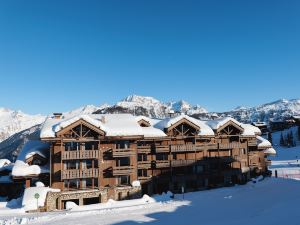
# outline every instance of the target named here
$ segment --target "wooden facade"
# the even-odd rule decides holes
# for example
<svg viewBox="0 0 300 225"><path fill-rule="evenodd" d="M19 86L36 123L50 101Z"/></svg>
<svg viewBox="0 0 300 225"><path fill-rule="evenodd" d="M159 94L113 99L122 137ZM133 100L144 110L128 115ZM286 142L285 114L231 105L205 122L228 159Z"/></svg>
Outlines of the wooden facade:
<svg viewBox="0 0 300 225"><path fill-rule="evenodd" d="M50 151L50 187L61 189L63 193L74 191L102 189L113 190L123 187L131 187L131 183L136 180L140 181L142 192L148 194L161 193L167 191L171 191L175 193L181 192L182 188L186 191L191 191L245 183L253 176L266 173L269 162L262 150L258 149L256 136L242 136L243 128L231 121L226 123L214 131L214 135L204 137L199 135L199 126L185 119L179 121L164 130L166 137L147 138L143 136L107 136L105 132L84 120L80 119L56 133L56 137L41 139L51 144ZM142 128L150 126L149 122L142 120L138 122Z"/></svg>

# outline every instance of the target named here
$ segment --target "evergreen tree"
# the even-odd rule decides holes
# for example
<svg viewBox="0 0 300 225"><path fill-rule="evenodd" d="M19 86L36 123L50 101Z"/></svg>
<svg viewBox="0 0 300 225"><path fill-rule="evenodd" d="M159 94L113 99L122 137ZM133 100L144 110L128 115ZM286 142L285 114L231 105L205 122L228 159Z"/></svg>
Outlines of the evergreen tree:
<svg viewBox="0 0 300 225"><path fill-rule="evenodd" d="M268 138L269 142L273 145L272 137L272 133L270 132L268 132Z"/></svg>
<svg viewBox="0 0 300 225"><path fill-rule="evenodd" d="M282 131L281 133L280 140L280 146L285 146L285 142Z"/></svg>
<svg viewBox="0 0 300 225"><path fill-rule="evenodd" d="M294 140L292 131L290 131L289 136L290 136L290 140L289 147L294 147Z"/></svg>

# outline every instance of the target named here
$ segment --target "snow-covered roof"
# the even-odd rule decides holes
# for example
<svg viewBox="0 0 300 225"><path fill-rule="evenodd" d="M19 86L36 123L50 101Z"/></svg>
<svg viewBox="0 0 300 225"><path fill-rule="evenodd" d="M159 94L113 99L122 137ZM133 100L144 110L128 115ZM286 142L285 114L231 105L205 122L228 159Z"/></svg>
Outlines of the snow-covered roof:
<svg viewBox="0 0 300 225"><path fill-rule="evenodd" d="M262 136L257 136L256 139L257 137L258 144L258 148L262 148L260 149L267 148L265 149L269 148L272 148L272 144L267 140L261 137Z"/></svg>
<svg viewBox="0 0 300 225"><path fill-rule="evenodd" d="M167 136L162 130L152 127L141 127L142 131L143 129L143 134L145 138L150 138L163 137Z"/></svg>
<svg viewBox="0 0 300 225"><path fill-rule="evenodd" d="M22 201L22 207L23 207L25 211L37 210L37 205L38 203L38 207L44 207L46 198L48 192L60 192L60 190L58 189L54 189L47 187L30 187L25 189L24 194ZM39 198L37 200L34 196L36 195L35 194L39 194Z"/></svg>
<svg viewBox="0 0 300 225"><path fill-rule="evenodd" d="M49 173L49 165L41 167L37 165L29 165L23 161L17 160L14 165L12 171L12 176L19 177L27 176L31 176L38 175L42 173Z"/></svg>
<svg viewBox="0 0 300 225"><path fill-rule="evenodd" d="M276 155L276 150L273 148L268 148L264 150L264 154L269 155Z"/></svg>
<svg viewBox="0 0 300 225"><path fill-rule="evenodd" d="M202 121L186 115L181 115L174 117L165 119L160 121L153 126L157 128L163 130L170 127L176 123L183 119L185 119L189 121L194 124L200 128L199 135L206 136L213 136L214 134L213 130L203 121Z"/></svg>
<svg viewBox="0 0 300 225"><path fill-rule="evenodd" d="M6 159L0 159L0 168L1 168L10 164L12 162L10 160Z"/></svg>
<svg viewBox="0 0 300 225"><path fill-rule="evenodd" d="M268 124L265 122L253 122L253 125L258 127L261 126L265 126Z"/></svg>
<svg viewBox="0 0 300 225"><path fill-rule="evenodd" d="M19 160L25 162L26 160L27 159L36 154L37 154L43 157L43 158L47 158L49 154L49 147L50 147L49 143L42 142L42 141L35 140L31 140L27 142L26 143L20 152L20 153L17 158L17 160Z"/></svg>
<svg viewBox="0 0 300 225"><path fill-rule="evenodd" d="M150 126L158 121L149 118L140 116L136 117L130 114L91 114L87 115L75 116L67 119L66 117L59 119L51 118L49 117L45 122L42 127L40 137L43 138L54 138L59 131L77 121L81 119L104 131L106 134L106 136L140 136L144 135L144 131L146 132L145 135L149 135L149 131L142 128L138 123L139 119L143 119L150 122ZM156 134L156 137L159 133L163 134L159 131L154 131L155 127L150 131Z"/></svg>
<svg viewBox="0 0 300 225"><path fill-rule="evenodd" d="M209 120L205 122L206 124L214 130L217 130L228 122L230 121L238 125L238 126L242 126L240 125L242 124L233 118L229 117L225 117L223 118L222 118L214 120Z"/></svg>
<svg viewBox="0 0 300 225"><path fill-rule="evenodd" d="M250 124L240 124L242 128L243 126L244 132L243 130L242 136L252 136L261 135L261 130L257 127L254 126Z"/></svg>

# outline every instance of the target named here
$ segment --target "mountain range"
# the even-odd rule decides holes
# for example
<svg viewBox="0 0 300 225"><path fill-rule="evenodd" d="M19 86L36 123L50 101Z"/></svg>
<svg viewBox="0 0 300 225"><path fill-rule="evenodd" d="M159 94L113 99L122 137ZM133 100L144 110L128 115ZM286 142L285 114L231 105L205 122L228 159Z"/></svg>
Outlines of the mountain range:
<svg viewBox="0 0 300 225"><path fill-rule="evenodd" d="M100 106L88 105L84 106L68 112L62 113L66 116L71 116L81 114L104 113L130 113L136 115L142 115L154 118L158 118L162 119L169 116L170 113L182 113L201 119L209 119L228 116L233 117L241 122L249 123L255 121L263 121L267 122L271 119L276 120L282 120L291 116L294 115L300 114L300 99L293 99L289 100L283 99L254 107L244 107L240 106L227 112L209 112L203 107L199 105L192 105L183 100L178 101L162 102L152 97L148 97L135 95L131 95L112 105L104 104ZM20 111L16 111L5 108L0 108L0 158L5 158L13 159L28 139L38 139L39 135L40 126L46 118L46 116L41 114L35 115L29 115Z"/></svg>

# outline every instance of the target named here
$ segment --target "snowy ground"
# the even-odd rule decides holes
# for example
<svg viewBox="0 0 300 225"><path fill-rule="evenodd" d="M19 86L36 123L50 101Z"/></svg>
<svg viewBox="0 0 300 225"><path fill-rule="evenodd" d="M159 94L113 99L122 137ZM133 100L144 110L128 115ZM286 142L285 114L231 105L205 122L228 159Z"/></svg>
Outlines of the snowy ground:
<svg viewBox="0 0 300 225"><path fill-rule="evenodd" d="M272 135L273 141L273 145L277 152L277 155L274 157L269 157L272 161L272 165L270 168L273 172L273 177L275 174L275 170L277 170L277 173L279 177L291 179L295 179L300 180L300 142L298 139L296 147L288 148L279 146L281 132L277 132ZM293 128L286 130L282 131L283 135L284 135L288 132L292 131L295 137L293 138L297 139L297 129L298 128L294 127Z"/></svg>
<svg viewBox="0 0 300 225"><path fill-rule="evenodd" d="M137 204L133 204L136 200L129 201L121 207L113 204L109 207L105 208L95 205L82 207L69 211L34 214L26 214L19 212L13 212L9 215L2 214L2 208L0 212L1 217L0 224L58 224L62 225L67 224L92 224L115 224L122 225L143 223L148 224L193 224L216 225L222 224L231 225L265 225L286 224L287 220L291 224L299 224L300 216L298 212L300 196L300 182L289 179L281 179L269 178L255 184L251 183L245 185L186 194L183 201L181 195L177 195L174 200L167 202L165 198L157 202L150 201Z"/></svg>
<svg viewBox="0 0 300 225"><path fill-rule="evenodd" d="M0 225L17 224L41 224L50 225L54 224L65 225L70 224L74 225L115 224L119 225L138 224L169 224L176 225L182 224L225 225L278 225L286 224L293 225L298 225L300 220L300 214L298 213L300 198L300 166L300 159L298 163L297 161L300 157L300 142L297 147L291 148L284 148L279 146L279 140L280 132L273 134L273 140L274 146L277 151L277 156L271 158L273 161L271 169L274 171L277 170L279 176L284 178L268 178L255 184L251 182L245 185L184 194L184 200L182 195L176 195L174 200L171 200L165 196L161 197L147 198L117 202L113 201L104 204L100 204L78 207L68 211L45 213L39 213L27 214L19 207L20 201L10 202L8 206L4 199L0 199Z"/></svg>

